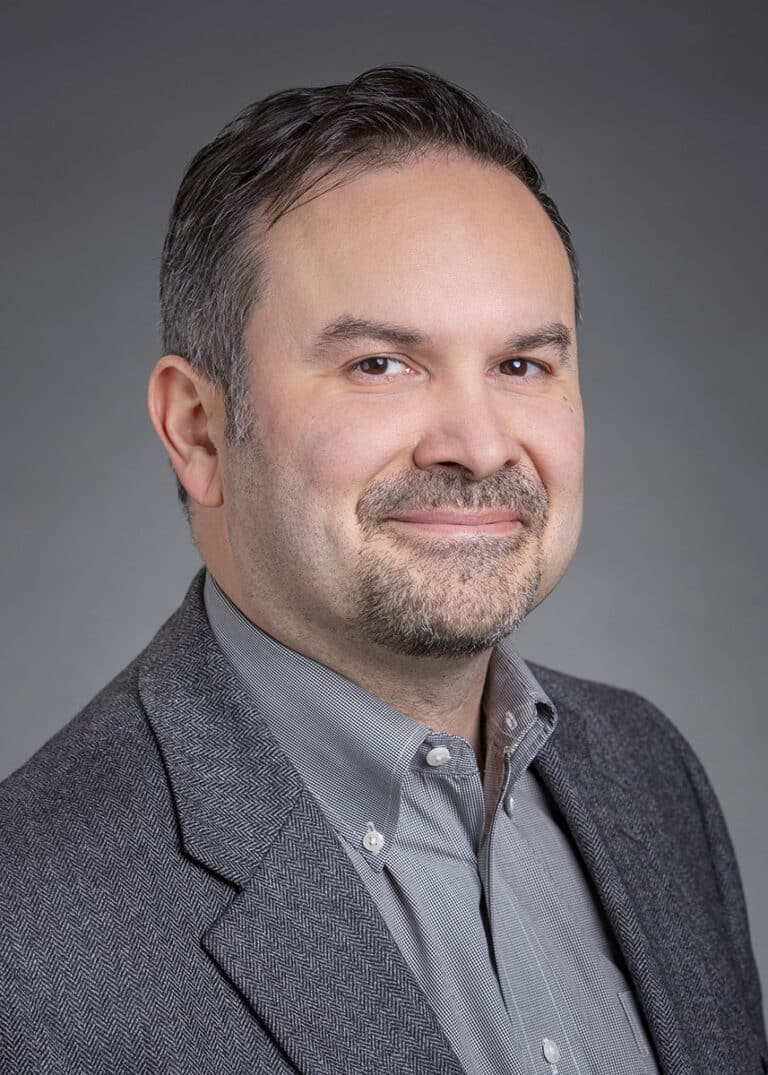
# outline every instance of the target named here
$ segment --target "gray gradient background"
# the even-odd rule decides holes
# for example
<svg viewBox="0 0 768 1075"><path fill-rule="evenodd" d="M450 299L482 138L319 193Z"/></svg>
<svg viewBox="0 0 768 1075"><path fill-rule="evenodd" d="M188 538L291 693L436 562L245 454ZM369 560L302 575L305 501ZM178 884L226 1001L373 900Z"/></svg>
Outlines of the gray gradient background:
<svg viewBox="0 0 768 1075"><path fill-rule="evenodd" d="M765 478L765 47L768 9L764 3L461 3L195 4L34 4L6 13L2 51L2 356L2 720L0 730L0 778L19 766L138 652L181 599L199 561L178 506L169 465L145 410L146 379L159 353L157 275L165 221L186 162L240 107L277 89L346 80L366 67L391 61L425 65L473 90L521 130L575 236L583 274L584 316L579 349L587 420L586 514L581 546L567 577L518 634L523 654L560 669L634 689L656 702L684 732L704 762L722 804L740 861L758 960L768 987L768 841L765 697L766 533Z"/></svg>

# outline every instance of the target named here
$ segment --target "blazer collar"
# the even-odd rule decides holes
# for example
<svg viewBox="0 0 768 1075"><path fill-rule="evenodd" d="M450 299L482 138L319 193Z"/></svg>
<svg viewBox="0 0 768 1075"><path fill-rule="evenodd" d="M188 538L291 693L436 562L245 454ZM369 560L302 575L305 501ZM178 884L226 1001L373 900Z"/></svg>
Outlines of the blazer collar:
<svg viewBox="0 0 768 1075"><path fill-rule="evenodd" d="M300 1070L323 1072L353 1071L373 1075L390 1070L462 1075L462 1069L433 1012L360 877L333 830L257 712L211 632L203 604L204 568L193 579L181 607L166 621L139 659L139 693L164 761L176 811L183 852L238 890L219 916L202 933L202 947L266 1025Z"/></svg>
<svg viewBox="0 0 768 1075"><path fill-rule="evenodd" d="M584 716L561 700L557 702L560 717L558 729L532 764L565 819L588 874L599 881L595 894L604 911L627 967L628 972L657 1050L657 1057L663 1075L694 1075L694 1070L681 1047L679 1022L676 1018L648 937L638 921L635 907L622 877L621 866L624 850L620 833L602 805L609 777L592 765L590 753L590 726Z"/></svg>

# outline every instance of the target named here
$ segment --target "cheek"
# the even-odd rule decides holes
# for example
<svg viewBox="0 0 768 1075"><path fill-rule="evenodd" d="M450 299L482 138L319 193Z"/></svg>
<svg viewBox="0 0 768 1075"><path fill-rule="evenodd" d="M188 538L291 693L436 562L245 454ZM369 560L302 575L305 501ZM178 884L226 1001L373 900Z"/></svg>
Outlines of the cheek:
<svg viewBox="0 0 768 1075"><path fill-rule="evenodd" d="M563 510L571 510L581 502L583 487L584 432L583 413L580 404L569 399L564 399L540 409L538 413L532 414L524 440L525 447L550 496L552 516L556 516Z"/></svg>
<svg viewBox="0 0 768 1075"><path fill-rule="evenodd" d="M321 417L314 416L294 423L293 442L294 462L307 484L315 490L336 497L347 497L354 505L368 483L376 477L403 449L402 432L394 424L383 422L380 414L354 411L347 409L335 414L324 413Z"/></svg>
<svg viewBox="0 0 768 1075"><path fill-rule="evenodd" d="M563 575L575 553L582 525L584 436L583 415L580 404L571 400L563 400L542 409L535 426L530 429L526 447L532 462L547 491L549 499L549 518L543 538L544 571L540 592L540 601L546 596Z"/></svg>

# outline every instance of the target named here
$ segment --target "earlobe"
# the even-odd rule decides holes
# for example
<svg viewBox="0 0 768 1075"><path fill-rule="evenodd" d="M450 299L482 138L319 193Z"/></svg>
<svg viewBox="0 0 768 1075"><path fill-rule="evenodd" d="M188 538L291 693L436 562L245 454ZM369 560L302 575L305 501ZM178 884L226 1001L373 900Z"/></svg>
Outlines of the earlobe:
<svg viewBox="0 0 768 1075"><path fill-rule="evenodd" d="M224 503L217 444L223 440L220 429L220 403L216 389L181 356L167 354L157 362L150 376L147 393L147 405L152 424L166 451L176 474L192 499L205 507L217 507Z"/></svg>

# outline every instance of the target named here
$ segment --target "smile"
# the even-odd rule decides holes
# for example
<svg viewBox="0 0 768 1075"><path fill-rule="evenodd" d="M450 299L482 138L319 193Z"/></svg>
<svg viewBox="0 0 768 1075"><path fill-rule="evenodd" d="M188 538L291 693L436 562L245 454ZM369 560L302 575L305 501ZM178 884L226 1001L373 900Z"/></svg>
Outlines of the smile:
<svg viewBox="0 0 768 1075"><path fill-rule="evenodd" d="M455 537L500 536L513 534L523 525L515 512L505 511L483 512L449 511L423 511L389 517L386 521L410 532L421 532L435 536L442 534Z"/></svg>

